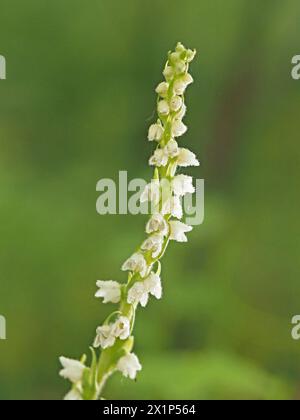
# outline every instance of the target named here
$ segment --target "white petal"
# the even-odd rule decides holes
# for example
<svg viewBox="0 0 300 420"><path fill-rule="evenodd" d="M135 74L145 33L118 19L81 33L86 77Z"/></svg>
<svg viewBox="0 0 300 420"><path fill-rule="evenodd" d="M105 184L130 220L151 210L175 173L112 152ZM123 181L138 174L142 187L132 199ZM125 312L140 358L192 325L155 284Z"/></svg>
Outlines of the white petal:
<svg viewBox="0 0 300 420"><path fill-rule="evenodd" d="M169 157L165 149L157 149L154 153L154 155L150 158L149 162L150 166L164 167L165 166L169 163L168 162Z"/></svg>
<svg viewBox="0 0 300 420"><path fill-rule="evenodd" d="M181 219L183 216L183 211L180 197L176 196L175 196L165 201L165 202L162 207L162 214L167 215L171 215L177 219Z"/></svg>
<svg viewBox="0 0 300 420"><path fill-rule="evenodd" d="M182 120L186 114L187 108L185 104L183 104L183 105L179 112L177 113L175 118L179 120Z"/></svg>
<svg viewBox="0 0 300 420"><path fill-rule="evenodd" d="M166 79L167 80L171 80L174 76L174 71L172 67L171 66L167 66L164 71L163 74Z"/></svg>
<svg viewBox="0 0 300 420"><path fill-rule="evenodd" d="M178 242L187 242L187 238L185 234L186 233L192 231L193 229L192 227L185 224L179 221L172 221L168 224L170 224L170 240L174 240Z"/></svg>
<svg viewBox="0 0 300 420"><path fill-rule="evenodd" d="M183 99L179 96L175 96L171 99L170 104L170 109L174 112L178 112L182 107L183 103Z"/></svg>
<svg viewBox="0 0 300 420"><path fill-rule="evenodd" d="M80 381L82 377L83 372L85 368L84 364L77 360L67 358L62 356L59 360L63 367L59 374L64 378L69 380L73 383L76 383Z"/></svg>
<svg viewBox="0 0 300 420"><path fill-rule="evenodd" d="M144 293L141 298L140 301L140 303L142 307L146 307L147 303L148 303L149 297L148 293Z"/></svg>
<svg viewBox="0 0 300 420"><path fill-rule="evenodd" d="M158 104L158 113L164 116L168 115L170 112L170 108L168 102L165 100L161 100Z"/></svg>
<svg viewBox="0 0 300 420"><path fill-rule="evenodd" d="M158 257L161 253L164 239L163 235L159 234L154 234L145 240L141 247L142 251L150 251L152 252L152 256L154 259Z"/></svg>
<svg viewBox="0 0 300 420"><path fill-rule="evenodd" d="M149 201L155 203L153 204L158 204L160 199L160 185L159 180L152 180L152 182L146 186L140 197L140 202L143 203Z"/></svg>
<svg viewBox="0 0 300 420"><path fill-rule="evenodd" d="M164 131L164 130L161 124L157 123L156 124L152 124L149 129L148 136L148 140L151 141L160 141L163 135Z"/></svg>
<svg viewBox="0 0 300 420"><path fill-rule="evenodd" d="M162 214L156 213L151 218L147 224L146 229L146 233L150 234L155 233L159 233L163 235L163 236L167 236L169 232L169 227L167 222L163 216Z"/></svg>
<svg viewBox="0 0 300 420"><path fill-rule="evenodd" d="M193 79L191 75L187 73L178 79L174 82L174 90L177 95L183 95L185 91L189 84L193 83Z"/></svg>
<svg viewBox="0 0 300 420"><path fill-rule="evenodd" d="M178 144L174 139L171 139L167 144L165 147L166 151L166 152L170 158L172 158L177 157L179 153L179 149Z"/></svg>
<svg viewBox="0 0 300 420"><path fill-rule="evenodd" d="M144 308L147 304L148 300L148 293L146 289L145 288L144 282L136 282L128 292L127 301L130 304L137 305L140 303Z"/></svg>
<svg viewBox="0 0 300 420"><path fill-rule="evenodd" d="M127 317L121 316L120 316L115 323L113 327L112 332L114 336L123 340L127 339L130 335L130 321Z"/></svg>
<svg viewBox="0 0 300 420"><path fill-rule="evenodd" d="M93 344L94 348L96 348L100 347L104 349L111 347L115 344L115 340L116 338L113 333L113 330L114 324L110 324L108 325L104 325L97 328L96 333L96 337Z"/></svg>
<svg viewBox="0 0 300 420"><path fill-rule="evenodd" d="M132 353L123 357L118 361L117 365L117 369L126 377L128 377L133 380L135 379L138 371L141 371L142 367L136 355Z"/></svg>
<svg viewBox="0 0 300 420"><path fill-rule="evenodd" d="M175 177L172 181L172 187L175 195L179 196L183 196L187 194L188 193L194 193L195 189L193 185L193 177L181 174Z"/></svg>
<svg viewBox="0 0 300 420"><path fill-rule="evenodd" d="M64 398L65 401L79 401L83 400L83 399L80 392L76 389L72 389Z"/></svg>
<svg viewBox="0 0 300 420"><path fill-rule="evenodd" d="M179 120L175 120L172 125L172 133L173 137L179 137L185 134L187 130L187 128L186 126L183 122Z"/></svg>
<svg viewBox="0 0 300 420"><path fill-rule="evenodd" d="M131 271L135 273L139 273L142 277L144 277L147 271L147 263L143 255L139 253L137 253L133 255L123 264L122 269L122 271Z"/></svg>
<svg viewBox="0 0 300 420"><path fill-rule="evenodd" d="M159 84L156 89L156 93L160 95L163 99L164 98L166 97L168 93L169 85L167 82L163 82Z"/></svg>
<svg viewBox="0 0 300 420"><path fill-rule="evenodd" d="M189 150L184 148L180 148L177 162L179 166L183 167L194 166L199 166L200 164L196 157L196 155Z"/></svg>
<svg viewBox="0 0 300 420"><path fill-rule="evenodd" d="M162 288L160 276L152 272L146 280L144 281L145 287L148 291L148 292L154 296L158 299L161 299L162 295Z"/></svg>
<svg viewBox="0 0 300 420"><path fill-rule="evenodd" d="M98 280L96 284L99 289L94 296L98 298L104 298L103 303L119 303L121 298L121 286L118 282L112 281L102 281Z"/></svg>
<svg viewBox="0 0 300 420"><path fill-rule="evenodd" d="M188 49L187 52L187 61L190 63L195 58L196 54L196 50L194 50Z"/></svg>

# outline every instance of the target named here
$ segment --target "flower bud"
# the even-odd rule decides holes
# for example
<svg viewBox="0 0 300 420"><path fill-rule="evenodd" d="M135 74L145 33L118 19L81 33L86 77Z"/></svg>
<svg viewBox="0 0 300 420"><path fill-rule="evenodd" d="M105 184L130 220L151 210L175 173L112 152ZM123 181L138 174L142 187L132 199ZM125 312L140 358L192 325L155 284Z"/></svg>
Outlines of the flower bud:
<svg viewBox="0 0 300 420"><path fill-rule="evenodd" d="M175 96L171 99L170 103L170 107L171 111L176 112L178 112L181 108L183 104L183 99L179 96Z"/></svg>
<svg viewBox="0 0 300 420"><path fill-rule="evenodd" d="M188 63L189 63L194 60L194 59L196 55L196 50L194 50L188 49L187 52L187 59Z"/></svg>
<svg viewBox="0 0 300 420"><path fill-rule="evenodd" d="M193 83L193 79L191 75L188 73L185 74L174 82L174 90L177 96L178 95L183 95L186 89L189 84Z"/></svg>
<svg viewBox="0 0 300 420"><path fill-rule="evenodd" d="M173 139L171 139L168 143L165 148L169 157L172 158L178 156L179 152L179 148L177 142Z"/></svg>
<svg viewBox="0 0 300 420"><path fill-rule="evenodd" d="M179 166L184 167L195 166L199 166L200 164L195 154L189 150L184 148L181 148L179 151L178 161L177 162Z"/></svg>
<svg viewBox="0 0 300 420"><path fill-rule="evenodd" d="M172 54L171 52L169 59L172 64L174 64L181 60L181 54L178 52L173 52Z"/></svg>
<svg viewBox="0 0 300 420"><path fill-rule="evenodd" d="M176 47L176 52L181 53L185 52L186 50L186 49L182 43L180 42L179 42Z"/></svg>
<svg viewBox="0 0 300 420"><path fill-rule="evenodd" d="M163 98L167 97L169 86L170 85L166 82L163 82L159 84L156 89L156 93L162 97Z"/></svg>
<svg viewBox="0 0 300 420"><path fill-rule="evenodd" d="M183 104L180 110L176 115L175 118L179 120L182 120L186 114L187 108L185 104Z"/></svg>
<svg viewBox="0 0 300 420"><path fill-rule="evenodd" d="M174 240L178 242L187 242L188 240L185 234L186 233L192 231L193 229L192 227L185 224L179 221L171 221L170 224L171 235L170 236L170 240Z"/></svg>
<svg viewBox="0 0 300 420"><path fill-rule="evenodd" d="M123 357L118 361L117 365L117 369L122 373L124 377L127 377L133 380L135 379L138 371L141 371L142 367L136 355L132 353Z"/></svg>
<svg viewBox="0 0 300 420"><path fill-rule="evenodd" d="M182 60L177 61L174 65L176 74L181 74L185 72L187 67L186 68L186 63Z"/></svg>
<svg viewBox="0 0 300 420"><path fill-rule="evenodd" d="M168 102L165 100L161 100L158 104L158 113L162 115L167 116L170 112L170 110Z"/></svg>
<svg viewBox="0 0 300 420"><path fill-rule="evenodd" d="M167 66L164 71L163 74L167 81L172 80L174 76L174 70L171 66Z"/></svg>
<svg viewBox="0 0 300 420"><path fill-rule="evenodd" d="M150 158L149 163L150 166L163 167L167 165L168 163L168 155L165 150L166 149L157 149L154 153L152 157Z"/></svg>
<svg viewBox="0 0 300 420"><path fill-rule="evenodd" d="M187 130L187 128L185 124L183 122L179 120L175 120L173 123L172 128L172 133L173 137L179 137L185 134Z"/></svg>
<svg viewBox="0 0 300 420"><path fill-rule="evenodd" d="M148 134L148 140L151 141L160 141L164 133L164 130L161 124L159 123L157 123L150 126Z"/></svg>

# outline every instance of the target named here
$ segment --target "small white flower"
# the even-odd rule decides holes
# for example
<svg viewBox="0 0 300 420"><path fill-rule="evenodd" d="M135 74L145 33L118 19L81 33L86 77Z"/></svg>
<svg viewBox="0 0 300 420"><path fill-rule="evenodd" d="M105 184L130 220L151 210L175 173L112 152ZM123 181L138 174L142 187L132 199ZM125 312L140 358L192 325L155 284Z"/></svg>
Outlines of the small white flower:
<svg viewBox="0 0 300 420"><path fill-rule="evenodd" d="M171 99L170 103L170 107L171 111L176 112L178 112L182 107L183 103L183 99L179 96L175 96Z"/></svg>
<svg viewBox="0 0 300 420"><path fill-rule="evenodd" d="M194 81L192 76L188 73L186 73L174 82L174 90L176 94L180 96L183 95L187 87Z"/></svg>
<svg viewBox="0 0 300 420"><path fill-rule="evenodd" d="M104 325L97 328L96 333L96 337L93 346L96 348L101 347L102 349L106 349L113 346L115 344L116 338L120 338L121 340L125 340L129 337L130 333L130 322L127 317L121 316L115 322L108 325Z"/></svg>
<svg viewBox="0 0 300 420"><path fill-rule="evenodd" d="M162 235L160 234L154 234L145 240L141 247L142 251L151 251L152 253L152 258L157 258L161 253L164 239Z"/></svg>
<svg viewBox="0 0 300 420"><path fill-rule="evenodd" d="M118 282L114 281L102 281L98 280L96 284L99 289L96 293L95 296L97 298L103 298L103 303L119 303L121 298L121 286Z"/></svg>
<svg viewBox="0 0 300 420"><path fill-rule="evenodd" d="M188 73L186 73L186 74L182 76L182 80L186 85L187 86L188 86L194 82L194 80L192 76Z"/></svg>
<svg viewBox="0 0 300 420"><path fill-rule="evenodd" d="M171 53L169 57L170 63L171 61L174 65L175 64L179 61L181 60L181 53L178 51Z"/></svg>
<svg viewBox="0 0 300 420"><path fill-rule="evenodd" d="M110 324L108 325L104 325L97 328L96 333L96 337L93 344L94 348L96 348L100 347L104 349L111 347L115 344L116 337L112 334L114 324Z"/></svg>
<svg viewBox="0 0 300 420"><path fill-rule="evenodd" d="M116 338L120 338L122 340L126 340L130 335L130 322L128 318L123 316L120 316L114 324L112 329L112 333Z"/></svg>
<svg viewBox="0 0 300 420"><path fill-rule="evenodd" d="M167 82L163 82L159 84L156 89L156 93L162 97L163 98L165 98L166 97L168 93L169 85Z"/></svg>
<svg viewBox="0 0 300 420"><path fill-rule="evenodd" d="M179 196L183 196L187 194L188 193L194 193L195 189L193 185L193 177L181 174L175 177L172 181L172 187L175 195Z"/></svg>
<svg viewBox="0 0 300 420"><path fill-rule="evenodd" d="M159 233L164 236L167 236L169 232L169 227L167 222L163 216L162 214L156 213L151 218L147 224L146 229L146 233L149 234L155 233Z"/></svg>
<svg viewBox="0 0 300 420"><path fill-rule="evenodd" d="M179 41L176 47L176 52L182 53L186 51L186 49L182 43L180 42Z"/></svg>
<svg viewBox="0 0 300 420"><path fill-rule="evenodd" d="M164 70L163 74L167 81L171 80L174 76L174 70L171 66L167 66Z"/></svg>
<svg viewBox="0 0 300 420"><path fill-rule="evenodd" d="M122 267L122 271L131 271L135 273L139 273L143 278L146 274L148 268L147 263L143 255L139 253L135 253L124 263Z"/></svg>
<svg viewBox="0 0 300 420"><path fill-rule="evenodd" d="M154 203L155 205L159 203L160 199L160 185L159 180L152 180L150 184L147 184L142 194L141 193L140 202L143 203L149 201Z"/></svg>
<svg viewBox="0 0 300 420"><path fill-rule="evenodd" d="M142 367L137 356L134 353L130 353L119 360L117 364L117 368L126 378L128 377L133 380L136 378L137 372L142 370Z"/></svg>
<svg viewBox="0 0 300 420"><path fill-rule="evenodd" d="M154 154L153 155L149 160L149 166L164 167L169 163L169 158L173 158L178 156L179 154L179 148L177 142L173 139L171 139L163 149L160 148L155 150Z"/></svg>
<svg viewBox="0 0 300 420"><path fill-rule="evenodd" d="M183 104L180 110L176 115L175 118L179 120L182 120L186 114L187 108L185 104Z"/></svg>
<svg viewBox="0 0 300 420"><path fill-rule="evenodd" d="M177 61L174 65L176 73L179 74L185 73L185 72L187 68L185 61L181 60Z"/></svg>
<svg viewBox="0 0 300 420"><path fill-rule="evenodd" d="M183 215L183 211L180 197L176 196L174 196L165 201L165 202L162 207L162 214L166 215L170 215L178 219L182 219Z"/></svg>
<svg viewBox="0 0 300 420"><path fill-rule="evenodd" d="M167 116L170 112L170 108L168 102L165 100L160 100L158 104L158 113L164 116Z"/></svg>
<svg viewBox="0 0 300 420"><path fill-rule="evenodd" d="M138 305L140 303L143 308L147 305L149 298L149 293L158 299L161 299L162 295L162 288L160 276L152 272L144 281L140 282L136 282L128 292L127 301L130 304Z"/></svg>
<svg viewBox="0 0 300 420"><path fill-rule="evenodd" d="M173 137L179 137L185 134L187 130L187 128L186 126L182 121L178 120L174 120L172 126L172 133Z"/></svg>
<svg viewBox="0 0 300 420"><path fill-rule="evenodd" d="M144 282L145 288L148 292L149 293L158 299L161 299L162 295L162 287L161 280L160 276L153 272L151 272L151 273Z"/></svg>
<svg viewBox="0 0 300 420"><path fill-rule="evenodd" d="M72 389L64 398L65 401L82 401L83 399L79 390L77 389Z"/></svg>
<svg viewBox="0 0 300 420"><path fill-rule="evenodd" d="M136 282L128 292L127 301L128 303L133 305L137 305L140 303L143 308L147 305L149 297L149 293L145 287L144 282Z"/></svg>
<svg viewBox="0 0 300 420"><path fill-rule="evenodd" d="M198 160L197 159L195 154L189 150L184 148L180 148L179 151L178 159L177 164L182 167L195 166L199 166L200 164Z"/></svg>
<svg viewBox="0 0 300 420"><path fill-rule="evenodd" d="M197 50L193 50L189 49L187 51L187 60L189 63L194 60L195 57L197 52L195 51Z"/></svg>
<svg viewBox="0 0 300 420"><path fill-rule="evenodd" d="M71 382L75 384L81 381L84 369L85 369L85 365L79 361L77 360L66 358L62 356L62 357L59 358L60 362L63 367L63 368L59 373L60 376L71 381Z"/></svg>
<svg viewBox="0 0 300 420"><path fill-rule="evenodd" d="M187 242L188 240L185 234L186 233L192 231L193 229L192 227L185 224L179 221L172 221L168 224L170 224L170 240L174 240L178 242Z"/></svg>
<svg viewBox="0 0 300 420"><path fill-rule="evenodd" d="M168 162L169 157L167 153L165 148L163 149L159 149L155 150L154 155L150 158L149 163L150 166L164 167L165 166L169 163Z"/></svg>
<svg viewBox="0 0 300 420"><path fill-rule="evenodd" d="M179 149L178 144L174 139L171 139L167 144L165 147L166 151L166 152L170 158L172 158L177 157L179 153Z"/></svg>
<svg viewBox="0 0 300 420"><path fill-rule="evenodd" d="M148 140L151 141L160 141L164 133L164 130L161 124L159 123L155 123L157 124L152 124L149 129L148 136Z"/></svg>

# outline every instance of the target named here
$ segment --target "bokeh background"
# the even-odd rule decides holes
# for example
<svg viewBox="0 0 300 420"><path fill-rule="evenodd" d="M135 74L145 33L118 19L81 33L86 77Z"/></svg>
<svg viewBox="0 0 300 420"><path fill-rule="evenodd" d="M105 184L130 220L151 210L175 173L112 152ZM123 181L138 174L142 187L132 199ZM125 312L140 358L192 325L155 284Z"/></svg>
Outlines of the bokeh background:
<svg viewBox="0 0 300 420"><path fill-rule="evenodd" d="M299 37L300 5L298 0L188 0L184 1L92 0L1 0L0 31L0 53L7 58L7 81L0 81L0 239L0 314L6 315L8 340L0 342L0 399L60 399L70 386L58 376L60 354L78 357L87 350L94 337L95 328L112 309L93 299L96 279L126 280L119 267L143 238L144 216L98 216L95 209L97 195L95 187L100 177L118 179L118 170L128 170L130 177L151 177L147 161L152 149L145 139L155 108L154 86L160 81L166 54L179 40L199 53L192 67L195 83L188 93L188 134L181 140L199 154L202 165L188 173L206 180L205 223L193 231L188 245L172 244L163 263L164 301L154 301L138 315L136 330L136 350L145 368L135 384L116 375L107 388L106 397L110 399L294 399L300 397L300 343L291 340L291 317L300 312L299 251L300 245L299 196L299 117L300 83L291 79L291 58L300 52Z"/></svg>

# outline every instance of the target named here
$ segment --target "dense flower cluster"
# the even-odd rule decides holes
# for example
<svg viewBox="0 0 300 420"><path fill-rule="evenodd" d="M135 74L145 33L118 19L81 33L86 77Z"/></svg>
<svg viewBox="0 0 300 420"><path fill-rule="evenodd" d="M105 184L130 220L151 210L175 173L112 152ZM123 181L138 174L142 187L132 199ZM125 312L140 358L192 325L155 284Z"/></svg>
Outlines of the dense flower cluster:
<svg viewBox="0 0 300 420"><path fill-rule="evenodd" d="M158 98L157 106L158 120L149 127L148 140L158 144L148 163L156 168L154 178L146 187L141 196L141 202L151 202L153 212L145 230L147 237L136 252L122 265L122 271L129 272L127 284L121 284L113 280L96 282L98 290L95 296L103 299L103 303L120 304L119 310L115 312L97 329L93 347L102 349L101 355L98 361L93 350L93 362L90 368L85 366L85 358L79 361L64 358L60 359L62 365L61 376L71 381L73 387L65 399L98 399L107 379L114 371L120 371L126 377L133 379L142 368L138 358L132 351L133 345L132 333L138 304L145 308L151 295L158 299L162 298L161 266L160 261L170 240L181 242L187 242L186 233L193 229L181 221L183 216L182 199L186 194L195 193L192 177L176 173L178 167L200 166L194 152L179 146L177 139L187 132L187 128L183 121L186 111L184 100L184 93L193 80L189 72L189 65L195 56L195 51L187 49L179 42L175 51L170 53L163 73L165 80L156 87Z"/></svg>

